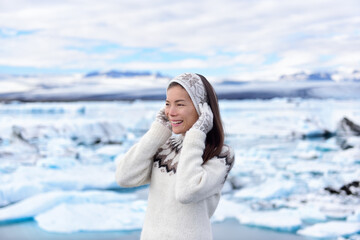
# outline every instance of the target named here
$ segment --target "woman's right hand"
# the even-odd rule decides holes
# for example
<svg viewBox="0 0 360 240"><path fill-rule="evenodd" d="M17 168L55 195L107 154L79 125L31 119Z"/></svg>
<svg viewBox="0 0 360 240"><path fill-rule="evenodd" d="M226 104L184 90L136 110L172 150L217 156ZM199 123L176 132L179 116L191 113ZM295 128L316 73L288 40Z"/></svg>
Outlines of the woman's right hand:
<svg viewBox="0 0 360 240"><path fill-rule="evenodd" d="M165 107L164 107L157 113L156 117L156 121L157 121L166 127L171 130L172 129L171 124L166 116L165 111Z"/></svg>
<svg viewBox="0 0 360 240"><path fill-rule="evenodd" d="M209 105L205 102L206 103L199 104L199 106L201 114L198 119L194 124L192 127L194 129L198 129L202 131L206 134L213 128L213 114L211 109Z"/></svg>

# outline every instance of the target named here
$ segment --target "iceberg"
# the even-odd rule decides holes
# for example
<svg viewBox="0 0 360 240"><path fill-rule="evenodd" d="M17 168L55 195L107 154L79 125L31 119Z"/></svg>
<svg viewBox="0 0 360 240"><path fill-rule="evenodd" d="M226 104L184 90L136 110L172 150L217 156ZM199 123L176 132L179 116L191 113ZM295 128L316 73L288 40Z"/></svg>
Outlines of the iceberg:
<svg viewBox="0 0 360 240"><path fill-rule="evenodd" d="M360 148L350 148L336 153L334 156L332 160L340 165L345 165L343 166L355 164L360 164Z"/></svg>
<svg viewBox="0 0 360 240"><path fill-rule="evenodd" d="M307 224L315 224L313 223L323 222L327 221L326 215L319 209L319 207L307 205L305 206L300 206L297 210L302 221L303 222Z"/></svg>
<svg viewBox="0 0 360 240"><path fill-rule="evenodd" d="M58 190L78 190L101 189L120 189L120 187L116 184L114 176L115 167L113 162L108 162L110 163L98 165L76 165L70 168L61 169L57 168L46 168L34 166L19 166L10 176L9 174L0 186L0 206L2 206L19 201L37 194Z"/></svg>
<svg viewBox="0 0 360 240"><path fill-rule="evenodd" d="M100 156L104 161L110 161L114 160L116 156L124 152L124 150L122 146L118 145L105 145L99 148L95 151L96 155Z"/></svg>
<svg viewBox="0 0 360 240"><path fill-rule="evenodd" d="M336 140L338 144L339 144L341 148L346 149L354 147L359 147L360 145L360 125L357 124L346 117L345 117L338 123L336 131Z"/></svg>
<svg viewBox="0 0 360 240"><path fill-rule="evenodd" d="M122 203L108 203L104 204L98 203L62 203L51 209L36 216L35 219L39 226L43 229L50 232L67 233L82 231L97 231L132 230L141 229L144 220L146 205L146 201L142 200L137 200L137 201Z"/></svg>
<svg viewBox="0 0 360 240"><path fill-rule="evenodd" d="M336 221L332 221L330 222L322 223L318 223L308 227L306 227L297 231L297 234L309 237L326 239L324 238L334 238L344 236L349 236L355 234L360 233L360 222L352 222Z"/></svg>
<svg viewBox="0 0 360 240"><path fill-rule="evenodd" d="M36 162L36 166L44 168L63 169L74 167L80 163L73 158L61 157L49 157L47 158L43 158L41 159Z"/></svg>
<svg viewBox="0 0 360 240"><path fill-rule="evenodd" d="M334 173L342 170L344 169L339 169L339 167L336 163L328 162L316 161L311 160L307 161L298 161L290 164L286 167L288 171L291 171L297 174L304 173L308 173L320 175L326 175L330 173Z"/></svg>
<svg viewBox="0 0 360 240"><path fill-rule="evenodd" d="M302 222L297 211L296 210L280 209L282 210L274 211L247 212L246 214L239 215L238 218L242 224L270 229L285 232L295 232L301 228Z"/></svg>
<svg viewBox="0 0 360 240"><path fill-rule="evenodd" d="M227 200L224 196L220 201L218 206L214 214L211 219L212 222L221 222L228 218L238 218L238 216L242 213L250 212L251 210L247 205L243 204L231 200Z"/></svg>
<svg viewBox="0 0 360 240"><path fill-rule="evenodd" d="M72 204L76 204L95 203L99 204L106 203L116 203L123 202L127 203L136 199L136 195L132 194L122 194L110 191L86 191L82 192L76 191L55 191L51 192L39 194L28 198L24 200L0 209L0 222L8 222L15 221L24 220L35 217L39 214L49 210L63 203Z"/></svg>
<svg viewBox="0 0 360 240"><path fill-rule="evenodd" d="M353 214L347 217L347 221L352 222L360 222L360 206Z"/></svg>
<svg viewBox="0 0 360 240"><path fill-rule="evenodd" d="M8 204L22 200L40 193L44 192L44 187L41 183L35 182L16 182L12 184L2 184L0 187L0 207L8 205Z"/></svg>
<svg viewBox="0 0 360 240"><path fill-rule="evenodd" d="M304 183L284 179L280 178L278 179L272 178L274 179L269 179L265 182L259 185L238 190L235 194L235 198L242 199L266 199L268 200L276 198L280 198L288 196L292 194L299 193L306 191L307 185Z"/></svg>
<svg viewBox="0 0 360 240"><path fill-rule="evenodd" d="M82 144L89 145L101 142L104 143L118 143L124 141L125 129L118 121L113 121L76 119L69 120L65 119L58 122L44 122L40 124L33 123L33 125L30 123L24 124L24 123L13 126L14 137L15 136L29 143L43 139L50 138L62 138L71 139L78 144Z"/></svg>

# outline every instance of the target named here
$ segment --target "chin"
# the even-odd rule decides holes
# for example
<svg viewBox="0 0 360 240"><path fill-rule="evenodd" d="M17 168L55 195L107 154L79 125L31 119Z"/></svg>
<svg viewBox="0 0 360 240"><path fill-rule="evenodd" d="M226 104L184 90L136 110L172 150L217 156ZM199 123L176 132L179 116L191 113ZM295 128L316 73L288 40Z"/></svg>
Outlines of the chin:
<svg viewBox="0 0 360 240"><path fill-rule="evenodd" d="M181 130L176 130L172 129L172 132L175 134L184 134L185 132Z"/></svg>

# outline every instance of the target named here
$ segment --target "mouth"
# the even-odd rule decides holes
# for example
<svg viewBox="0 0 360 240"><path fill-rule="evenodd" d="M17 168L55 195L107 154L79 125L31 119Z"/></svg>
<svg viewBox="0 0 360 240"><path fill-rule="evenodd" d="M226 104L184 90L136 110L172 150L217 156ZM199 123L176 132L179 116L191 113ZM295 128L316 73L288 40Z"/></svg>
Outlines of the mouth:
<svg viewBox="0 0 360 240"><path fill-rule="evenodd" d="M177 126L181 125L183 122L184 121L178 120L175 121L175 120L171 121L170 121L172 126L176 127Z"/></svg>

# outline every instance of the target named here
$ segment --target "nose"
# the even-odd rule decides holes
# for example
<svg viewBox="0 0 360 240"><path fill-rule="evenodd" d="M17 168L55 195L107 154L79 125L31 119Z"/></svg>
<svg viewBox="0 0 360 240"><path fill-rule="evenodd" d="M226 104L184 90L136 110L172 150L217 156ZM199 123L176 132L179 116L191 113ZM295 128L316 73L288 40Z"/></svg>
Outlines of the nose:
<svg viewBox="0 0 360 240"><path fill-rule="evenodd" d="M177 115L177 111L175 106L169 106L168 111L168 115L171 116L176 116Z"/></svg>

